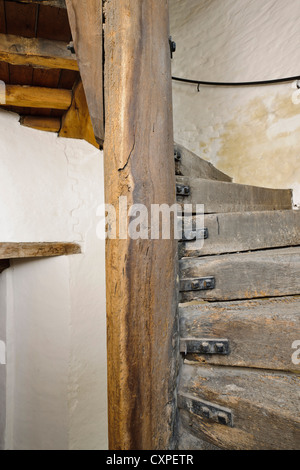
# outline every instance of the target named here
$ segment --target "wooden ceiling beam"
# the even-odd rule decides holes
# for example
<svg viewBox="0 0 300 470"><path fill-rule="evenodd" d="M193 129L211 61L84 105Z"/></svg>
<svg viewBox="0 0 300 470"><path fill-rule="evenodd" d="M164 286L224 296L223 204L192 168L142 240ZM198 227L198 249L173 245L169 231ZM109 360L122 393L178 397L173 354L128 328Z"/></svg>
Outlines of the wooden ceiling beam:
<svg viewBox="0 0 300 470"><path fill-rule="evenodd" d="M66 110L71 106L72 100L72 91L68 90L46 88L14 85L6 85L5 103L1 104L7 106L27 107L36 108L55 109Z"/></svg>
<svg viewBox="0 0 300 470"><path fill-rule="evenodd" d="M0 61L2 61L14 65L26 65L38 68L48 68L63 69L77 71L79 70L78 64L75 55L70 52L67 48L68 44L62 41L49 40L38 38L28 38L12 35L0 34Z"/></svg>
<svg viewBox="0 0 300 470"><path fill-rule="evenodd" d="M65 0L8 0L6 1L17 3L40 4L38 5L41 5L50 6L60 8L66 8Z"/></svg>
<svg viewBox="0 0 300 470"><path fill-rule="evenodd" d="M57 133L60 131L61 125L61 119L59 118L39 116L22 116L20 120L20 124L25 127L27 127L38 130Z"/></svg>

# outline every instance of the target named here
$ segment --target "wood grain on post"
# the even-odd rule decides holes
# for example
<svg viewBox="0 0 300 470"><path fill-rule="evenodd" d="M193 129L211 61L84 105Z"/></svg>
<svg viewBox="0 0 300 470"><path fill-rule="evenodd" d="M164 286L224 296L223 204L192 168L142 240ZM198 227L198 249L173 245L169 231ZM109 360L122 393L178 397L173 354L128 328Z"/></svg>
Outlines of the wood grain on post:
<svg viewBox="0 0 300 470"><path fill-rule="evenodd" d="M107 290L108 340L109 437L111 449L169 449L172 436L172 427L174 420L174 391L176 359L176 299L175 280L177 243L173 240L127 240L107 240L106 268ZM118 208L119 196L127 196L129 206L135 203L143 204L150 210L152 204L175 204L175 169L173 149L173 128L170 53L168 38L168 0L111 0L105 4L106 21L105 26L105 84L106 130L104 151L105 155L105 179L106 201Z"/></svg>

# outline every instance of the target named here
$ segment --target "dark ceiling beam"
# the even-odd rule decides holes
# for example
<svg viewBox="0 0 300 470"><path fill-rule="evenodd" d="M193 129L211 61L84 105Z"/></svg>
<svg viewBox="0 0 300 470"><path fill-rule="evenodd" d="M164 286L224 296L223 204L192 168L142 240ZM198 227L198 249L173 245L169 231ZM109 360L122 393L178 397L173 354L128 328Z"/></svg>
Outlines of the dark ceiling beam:
<svg viewBox="0 0 300 470"><path fill-rule="evenodd" d="M60 8L66 8L65 0L8 0L6 1L17 3L37 4L42 5L50 6Z"/></svg>
<svg viewBox="0 0 300 470"><path fill-rule="evenodd" d="M62 41L49 40L38 38L24 38L20 36L0 34L0 61L8 63L12 65L26 65L41 68L50 68L72 70L77 71L79 70L75 54L73 54L67 49L68 44Z"/></svg>

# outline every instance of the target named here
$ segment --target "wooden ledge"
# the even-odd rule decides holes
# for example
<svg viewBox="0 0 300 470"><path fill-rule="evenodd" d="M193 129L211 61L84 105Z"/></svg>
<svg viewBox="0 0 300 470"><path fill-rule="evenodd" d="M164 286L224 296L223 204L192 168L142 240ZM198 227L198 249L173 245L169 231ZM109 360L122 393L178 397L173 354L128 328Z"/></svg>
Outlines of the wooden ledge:
<svg viewBox="0 0 300 470"><path fill-rule="evenodd" d="M43 243L0 243L0 260L20 259L25 258L33 258L52 257L76 254L81 254L81 248L79 244L75 243L65 243L57 242L53 243L49 242L45 242ZM0 272L2 272L1 267L0 268Z"/></svg>

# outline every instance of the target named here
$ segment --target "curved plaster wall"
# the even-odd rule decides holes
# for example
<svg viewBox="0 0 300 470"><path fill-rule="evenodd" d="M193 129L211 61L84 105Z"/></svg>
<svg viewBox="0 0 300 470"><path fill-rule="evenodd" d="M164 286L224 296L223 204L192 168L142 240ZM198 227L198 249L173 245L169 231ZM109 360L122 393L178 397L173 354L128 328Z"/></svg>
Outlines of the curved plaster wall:
<svg viewBox="0 0 300 470"><path fill-rule="evenodd" d="M174 83L174 104L175 140L214 164L221 170L233 176L235 182L281 188L293 188L295 202L300 205L300 93L295 82L276 86L237 88L227 88L201 87L199 94L196 86ZM173 75L198 80L232 82L265 80L300 75L300 30L299 26L300 4L298 0L178 0L170 0L171 33L178 47L173 60Z"/></svg>
<svg viewBox="0 0 300 470"><path fill-rule="evenodd" d="M83 141L59 138L55 135L20 127L17 115L0 111L0 241L77 241L82 243L83 254L49 259L13 261L12 267L0 275L0 291L5 293L5 303L2 296L0 307L0 339L7 343L7 366L0 366L0 387L3 393L3 367L6 367L6 426L5 445L6 449L27 450L107 449L105 287L105 263L104 242L97 238L97 207L104 202L103 154ZM1 399L0 435L3 430L3 404Z"/></svg>

